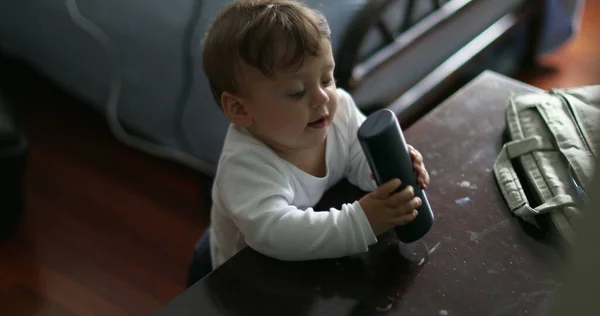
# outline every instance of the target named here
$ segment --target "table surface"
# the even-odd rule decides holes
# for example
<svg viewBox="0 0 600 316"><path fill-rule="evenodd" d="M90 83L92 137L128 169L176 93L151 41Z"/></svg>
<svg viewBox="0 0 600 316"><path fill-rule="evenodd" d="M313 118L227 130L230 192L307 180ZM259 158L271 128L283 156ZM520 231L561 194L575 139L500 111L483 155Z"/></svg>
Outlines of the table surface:
<svg viewBox="0 0 600 316"><path fill-rule="evenodd" d="M436 219L433 228L422 240L430 252L426 261L419 264L409 262L400 254L398 241L393 234L387 234L367 253L344 258L301 262L282 262L263 256L248 247L176 298L156 314L158 315L444 315L542 315L548 307L552 294L560 285L557 272L557 263L562 261L556 250L526 233L519 220L511 216L499 191L491 169L502 145L507 101L511 93L539 91L535 88L492 72L484 72L404 132L406 139L424 155L426 165L432 176L428 194ZM342 195L348 200L351 193Z"/></svg>

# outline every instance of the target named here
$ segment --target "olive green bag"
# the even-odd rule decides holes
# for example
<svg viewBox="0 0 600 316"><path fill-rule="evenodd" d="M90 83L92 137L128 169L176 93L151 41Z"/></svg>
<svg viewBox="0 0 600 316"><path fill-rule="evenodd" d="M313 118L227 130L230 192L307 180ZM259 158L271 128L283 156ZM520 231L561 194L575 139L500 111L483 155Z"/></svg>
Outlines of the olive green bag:
<svg viewBox="0 0 600 316"><path fill-rule="evenodd" d="M600 148L600 85L596 85L538 93L530 93L511 96L506 113L508 141L504 145L493 167L495 178L511 212L516 216L533 223L546 223L542 227L547 229L562 242L571 246L576 239L575 229L577 222L583 218L582 210L589 193L585 191L593 177L595 164Z"/></svg>

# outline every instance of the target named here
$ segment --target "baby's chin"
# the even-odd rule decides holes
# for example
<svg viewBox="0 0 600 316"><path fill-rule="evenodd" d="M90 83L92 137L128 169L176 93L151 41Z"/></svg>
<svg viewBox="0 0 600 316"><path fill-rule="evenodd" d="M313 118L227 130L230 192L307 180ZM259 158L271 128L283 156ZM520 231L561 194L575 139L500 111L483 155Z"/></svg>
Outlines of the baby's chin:
<svg viewBox="0 0 600 316"><path fill-rule="evenodd" d="M327 125L325 128L316 129L312 128L307 128L305 132L305 134L307 138L306 142L308 146L320 144L326 140L328 133L329 129Z"/></svg>

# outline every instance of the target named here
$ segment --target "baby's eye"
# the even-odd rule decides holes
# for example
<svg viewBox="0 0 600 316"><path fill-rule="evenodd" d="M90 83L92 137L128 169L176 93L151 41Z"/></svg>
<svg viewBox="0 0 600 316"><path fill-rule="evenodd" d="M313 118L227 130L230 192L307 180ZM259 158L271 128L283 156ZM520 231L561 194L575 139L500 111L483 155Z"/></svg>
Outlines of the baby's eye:
<svg viewBox="0 0 600 316"><path fill-rule="evenodd" d="M305 93L305 90L303 90L298 92L290 94L288 95L291 97L297 99L301 98Z"/></svg>
<svg viewBox="0 0 600 316"><path fill-rule="evenodd" d="M326 80L325 80L321 83L325 86L329 86L337 82L336 81L335 79L328 79Z"/></svg>

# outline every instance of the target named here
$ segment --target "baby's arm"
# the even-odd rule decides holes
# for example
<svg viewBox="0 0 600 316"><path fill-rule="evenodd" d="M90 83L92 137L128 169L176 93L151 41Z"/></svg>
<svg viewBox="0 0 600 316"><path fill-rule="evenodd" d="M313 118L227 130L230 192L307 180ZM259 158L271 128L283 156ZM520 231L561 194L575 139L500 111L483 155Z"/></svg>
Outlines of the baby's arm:
<svg viewBox="0 0 600 316"><path fill-rule="evenodd" d="M230 158L222 170L215 184L220 193L220 201L225 207L227 214L242 232L248 245L261 253L282 260L307 260L338 257L368 251L368 246L378 241L359 202L344 204L338 209L333 208L324 212L317 212L311 208L302 210L292 205L294 193L286 176L264 158L252 154Z"/></svg>

